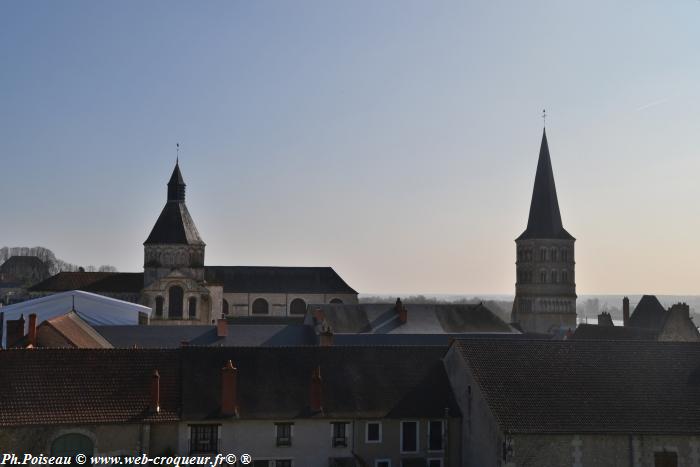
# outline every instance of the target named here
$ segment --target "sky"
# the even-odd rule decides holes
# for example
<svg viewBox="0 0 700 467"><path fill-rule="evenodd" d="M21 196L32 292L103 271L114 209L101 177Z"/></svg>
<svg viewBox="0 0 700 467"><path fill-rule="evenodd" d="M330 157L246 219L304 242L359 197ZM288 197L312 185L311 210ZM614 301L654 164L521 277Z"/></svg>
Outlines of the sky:
<svg viewBox="0 0 700 467"><path fill-rule="evenodd" d="M164 204L179 142L181 167L187 186L187 205L206 244L207 265L333 266L352 287L363 293L509 294L515 290L515 238L525 229L542 131L541 109L547 109L547 133L564 225L576 238L576 280L578 293L700 294L700 202L700 1L429 1L398 0L316 1L5 1L0 9L0 246L46 246L63 260L80 265L114 264L120 271L142 271L143 244Z"/></svg>

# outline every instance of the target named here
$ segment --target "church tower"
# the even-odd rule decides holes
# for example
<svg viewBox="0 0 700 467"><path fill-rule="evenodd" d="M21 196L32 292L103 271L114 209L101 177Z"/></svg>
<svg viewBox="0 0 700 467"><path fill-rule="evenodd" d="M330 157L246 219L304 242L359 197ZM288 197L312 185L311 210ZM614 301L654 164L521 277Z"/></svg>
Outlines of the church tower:
<svg viewBox="0 0 700 467"><path fill-rule="evenodd" d="M516 291L512 314L512 321L519 324L524 332L549 333L561 328L576 329L576 307L574 245L575 239L564 229L561 218L546 133L543 131L538 163L532 196L527 228L515 241L517 254L516 269Z"/></svg>
<svg viewBox="0 0 700 467"><path fill-rule="evenodd" d="M169 275L174 270L192 279L199 281L204 280L204 256L205 246L189 213L185 203L185 183L177 162L167 186L167 201L150 234L144 244L144 285L147 287L155 281Z"/></svg>

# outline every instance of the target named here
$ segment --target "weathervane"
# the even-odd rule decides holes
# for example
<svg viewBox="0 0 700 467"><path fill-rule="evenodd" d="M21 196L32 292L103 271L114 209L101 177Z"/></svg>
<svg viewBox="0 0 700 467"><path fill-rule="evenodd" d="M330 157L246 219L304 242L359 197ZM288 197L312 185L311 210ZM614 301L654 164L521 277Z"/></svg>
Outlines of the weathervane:
<svg viewBox="0 0 700 467"><path fill-rule="evenodd" d="M179 164L179 143L176 143L176 164Z"/></svg>
<svg viewBox="0 0 700 467"><path fill-rule="evenodd" d="M546 127L546 119L547 115L546 113L546 109L543 109L542 114L543 122L543 126Z"/></svg>

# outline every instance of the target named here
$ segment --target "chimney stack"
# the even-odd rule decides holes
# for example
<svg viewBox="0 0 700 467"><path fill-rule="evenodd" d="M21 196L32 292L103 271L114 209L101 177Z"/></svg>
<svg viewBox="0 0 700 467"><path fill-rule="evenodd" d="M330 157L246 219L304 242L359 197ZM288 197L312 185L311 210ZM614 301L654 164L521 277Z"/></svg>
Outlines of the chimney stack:
<svg viewBox="0 0 700 467"><path fill-rule="evenodd" d="M6 323L7 336L6 339L6 347L9 348L15 347L15 345L23 339L24 335L24 322L23 313L18 319L14 320L7 320Z"/></svg>
<svg viewBox="0 0 700 467"><path fill-rule="evenodd" d="M217 337L222 338L227 336L228 334L228 324L226 319L221 319L217 320Z"/></svg>
<svg viewBox="0 0 700 467"><path fill-rule="evenodd" d="M319 335L319 345L322 347L329 347L333 345L334 334L330 326L324 321L324 325L322 325L320 334Z"/></svg>
<svg viewBox="0 0 700 467"><path fill-rule="evenodd" d="M224 367L221 370L221 413L224 415L233 416L238 414L237 374L237 369L233 364L231 360L228 360Z"/></svg>
<svg viewBox="0 0 700 467"><path fill-rule="evenodd" d="M160 376L157 368L152 374L150 390L150 398L149 411L152 413L156 413L160 412Z"/></svg>
<svg viewBox="0 0 700 467"><path fill-rule="evenodd" d="M627 326L629 325L630 313L630 307L629 298L624 296L623 301L623 326Z"/></svg>
<svg viewBox="0 0 700 467"><path fill-rule="evenodd" d="M401 298L397 298L395 306L395 310L396 310L399 316L399 321L404 325L407 321L407 311L406 307L402 304Z"/></svg>
<svg viewBox="0 0 700 467"><path fill-rule="evenodd" d="M682 303L678 303L673 305L668 310L669 314L676 314L685 319L690 319L690 312L689 307L686 303Z"/></svg>
<svg viewBox="0 0 700 467"><path fill-rule="evenodd" d="M317 366L312 373L310 388L310 409L312 413L317 413L322 412L322 380L320 370L320 366Z"/></svg>
<svg viewBox="0 0 700 467"><path fill-rule="evenodd" d="M31 347L36 347L37 343L36 341L37 331L36 327L37 317L36 313L32 313L29 315L28 328L28 345L33 346Z"/></svg>

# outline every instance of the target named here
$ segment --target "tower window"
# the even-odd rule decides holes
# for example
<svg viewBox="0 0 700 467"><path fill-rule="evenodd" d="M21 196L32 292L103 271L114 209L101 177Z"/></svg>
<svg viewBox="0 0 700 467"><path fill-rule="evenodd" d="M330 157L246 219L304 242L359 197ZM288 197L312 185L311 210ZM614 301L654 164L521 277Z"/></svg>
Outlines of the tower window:
<svg viewBox="0 0 700 467"><path fill-rule="evenodd" d="M563 262L567 262L568 260L568 250L566 249L562 249L561 254L561 258Z"/></svg>
<svg viewBox="0 0 700 467"><path fill-rule="evenodd" d="M563 270L561 274L562 283L568 283L568 272L565 270Z"/></svg>
<svg viewBox="0 0 700 467"><path fill-rule="evenodd" d="M268 302L264 299L262 298L258 298L253 302L252 307L252 313L255 314L268 314L269 312L269 307Z"/></svg>
<svg viewBox="0 0 700 467"><path fill-rule="evenodd" d="M542 283L546 283L547 281L547 275L546 271L541 271L540 276L540 282Z"/></svg>
<svg viewBox="0 0 700 467"><path fill-rule="evenodd" d="M551 248L551 261L557 261L557 251L554 247L552 250Z"/></svg>
<svg viewBox="0 0 700 467"><path fill-rule="evenodd" d="M557 272L553 270L551 272L551 282L553 283L557 283Z"/></svg>
<svg viewBox="0 0 700 467"><path fill-rule="evenodd" d="M540 253L540 261L546 261L546 250L545 248L541 248Z"/></svg>
<svg viewBox="0 0 700 467"><path fill-rule="evenodd" d="M163 316L163 312L164 300L162 296L158 296L155 300L155 315L159 317Z"/></svg>
<svg viewBox="0 0 700 467"><path fill-rule="evenodd" d="M188 301L188 314L189 318L195 318L197 314L197 299L194 297L190 297Z"/></svg>
<svg viewBox="0 0 700 467"><path fill-rule="evenodd" d="M174 319L183 317L183 307L184 293L183 289L179 286L172 286L169 290L168 317Z"/></svg>

